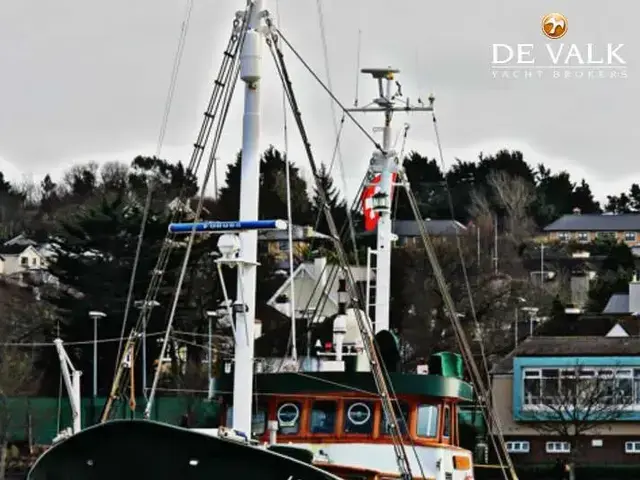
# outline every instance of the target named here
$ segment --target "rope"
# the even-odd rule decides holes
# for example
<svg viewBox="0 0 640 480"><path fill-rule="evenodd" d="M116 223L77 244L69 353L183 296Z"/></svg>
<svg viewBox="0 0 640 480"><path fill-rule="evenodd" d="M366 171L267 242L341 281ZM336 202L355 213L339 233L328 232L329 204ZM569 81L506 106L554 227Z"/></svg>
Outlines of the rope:
<svg viewBox="0 0 640 480"><path fill-rule="evenodd" d="M156 149L156 158L160 156L165 137L174 94L183 53L190 20L193 7L193 0L188 0L186 9L185 18L182 23L177 49L174 60L161 126ZM124 339L127 322L133 299L134 288L145 231L151 206L151 202L153 193L153 182L148 183L144 207L130 279L123 319L121 328L120 337ZM116 361L115 370L117 370L118 362L122 352L123 342L121 341L118 347L118 352L116 356Z"/></svg>

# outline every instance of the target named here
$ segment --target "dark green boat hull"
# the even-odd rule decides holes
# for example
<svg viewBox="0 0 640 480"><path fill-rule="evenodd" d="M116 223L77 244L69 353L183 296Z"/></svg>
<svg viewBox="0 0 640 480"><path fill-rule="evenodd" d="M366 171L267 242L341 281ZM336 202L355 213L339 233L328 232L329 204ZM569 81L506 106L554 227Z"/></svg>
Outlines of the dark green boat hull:
<svg viewBox="0 0 640 480"><path fill-rule="evenodd" d="M258 479L265 480L338 480L338 478L311 465L265 449L207 435L186 429L152 421L138 420L118 420L91 427L53 446L38 459L27 476L27 480L138 480L142 479L165 480L237 479L242 480Z"/></svg>

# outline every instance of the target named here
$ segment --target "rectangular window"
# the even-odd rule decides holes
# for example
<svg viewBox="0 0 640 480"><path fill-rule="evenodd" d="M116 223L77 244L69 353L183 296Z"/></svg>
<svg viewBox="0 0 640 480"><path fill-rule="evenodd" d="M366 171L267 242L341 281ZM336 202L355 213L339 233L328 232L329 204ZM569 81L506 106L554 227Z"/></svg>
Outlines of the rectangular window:
<svg viewBox="0 0 640 480"><path fill-rule="evenodd" d="M312 407L310 419L310 432L313 434L334 434L335 432L337 409L337 403L334 401L315 401Z"/></svg>
<svg viewBox="0 0 640 480"><path fill-rule="evenodd" d="M570 238L570 233L568 232L558 232L557 236L559 241L568 241Z"/></svg>
<svg viewBox="0 0 640 480"><path fill-rule="evenodd" d="M450 436L451 428L451 424L450 409L447 405L444 409L443 424L443 437L445 438L449 438Z"/></svg>
<svg viewBox="0 0 640 480"><path fill-rule="evenodd" d="M539 369L525 369L523 373L523 380L524 402L525 405L539 405L541 402L541 387L542 383L541 372Z"/></svg>
<svg viewBox="0 0 640 480"><path fill-rule="evenodd" d="M21 265L28 265L28 257L21 257L20 260Z"/></svg>
<svg viewBox="0 0 640 480"><path fill-rule="evenodd" d="M581 242L585 243L589 241L589 233L587 232L578 232L578 241Z"/></svg>
<svg viewBox="0 0 640 480"><path fill-rule="evenodd" d="M640 441L627 441L629 442L625 442L625 453L630 454L640 454Z"/></svg>
<svg viewBox="0 0 640 480"><path fill-rule="evenodd" d="M596 236L597 236L598 239L603 240L610 240L615 239L616 234L614 233L616 232L610 232L605 231L601 232L597 232Z"/></svg>
<svg viewBox="0 0 640 480"><path fill-rule="evenodd" d="M530 453L530 441L506 441L507 449L508 453Z"/></svg>
<svg viewBox="0 0 640 480"><path fill-rule="evenodd" d="M636 232L625 232L625 241L630 242L635 242L636 240Z"/></svg>
<svg viewBox="0 0 640 480"><path fill-rule="evenodd" d="M545 449L546 453L570 453L571 449L571 446L569 442L551 441L553 442L546 442Z"/></svg>
<svg viewBox="0 0 640 480"><path fill-rule="evenodd" d="M418 407L417 434L419 437L434 438L437 436L438 417L438 409L437 405L423 404Z"/></svg>
<svg viewBox="0 0 640 480"><path fill-rule="evenodd" d="M409 405L404 402L398 402L394 401L393 404L395 412L396 417L399 425L398 426L403 436L407 434L407 429L409 422ZM387 420L386 416L383 411L383 416L384 420L383 425L381 429L381 434L386 435L392 435L391 424Z"/></svg>
<svg viewBox="0 0 640 480"><path fill-rule="evenodd" d="M266 431L267 415L265 406L260 406L253 412L252 419L252 435L262 435ZM225 424L228 428L233 424L232 420L233 416L233 406L228 406L226 414L226 420Z"/></svg>

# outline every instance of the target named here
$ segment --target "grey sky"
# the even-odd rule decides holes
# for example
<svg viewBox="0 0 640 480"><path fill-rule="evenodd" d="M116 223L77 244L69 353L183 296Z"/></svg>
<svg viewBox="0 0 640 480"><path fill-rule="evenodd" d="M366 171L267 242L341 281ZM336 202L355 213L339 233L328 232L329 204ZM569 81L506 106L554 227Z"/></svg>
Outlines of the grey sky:
<svg viewBox="0 0 640 480"><path fill-rule="evenodd" d="M521 149L531 163L543 162L554 169L567 168L577 179L585 176L599 197L619 191L640 178L635 141L640 137L640 123L635 117L640 100L638 79L640 3L630 1L607 4L596 0L516 2L503 0L427 2L420 0L322 0L332 83L338 98L352 105L355 91L358 28L362 31L361 67L393 66L402 70L399 79L407 97L434 95L447 164L455 158L475 159L480 151L491 153L502 147ZM4 3L0 17L0 61L3 65L0 95L0 168L11 178L32 174L38 181L46 171L57 175L73 162L119 160L128 162L137 154L154 154L172 65L186 1L120 0L105 2L31 0ZM173 161L188 160L229 32L234 11L243 8L243 0L195 0L189 31L162 156ZM628 64L628 79L496 79L491 75L491 43L534 43L538 49L551 42L607 44L625 43L620 52ZM329 99L290 54L285 54L318 160L329 161L335 139ZM323 79L325 76L316 0L267 0L273 14L279 8L283 32ZM263 146L283 146L283 114L278 80L270 57L265 57ZM346 127L341 146L347 181L353 191L366 167L371 150L368 141L351 126ZM229 161L240 147L242 92L238 90L219 154L223 161ZM435 156L430 118L425 114L413 114L407 147ZM568 17L569 30L562 40L549 41L540 32L541 16L556 11ZM289 157L306 166L298 134L289 122ZM360 104L369 102L375 94L373 81L360 77ZM370 116L362 121L369 129L380 121ZM401 114L395 122L399 129L407 119Z"/></svg>

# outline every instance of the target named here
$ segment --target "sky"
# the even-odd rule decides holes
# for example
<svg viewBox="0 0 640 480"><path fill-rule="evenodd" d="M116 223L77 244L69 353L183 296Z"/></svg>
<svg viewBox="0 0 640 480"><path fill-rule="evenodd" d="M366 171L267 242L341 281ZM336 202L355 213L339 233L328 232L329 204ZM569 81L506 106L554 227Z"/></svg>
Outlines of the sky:
<svg viewBox="0 0 640 480"><path fill-rule="evenodd" d="M372 79L357 74L358 68L394 66L405 97L426 99L433 92L446 166L458 159L475 160L480 152L491 154L502 148L521 150L528 162L570 172L577 182L584 176L599 199L624 190L640 177L636 143L640 130L637 113L640 102L640 31L636 24L640 14L640 3L565 0L517 2L502 0L427 2L423 0L267 0L267 7L289 41L346 106L352 106L358 89L359 104L369 103L377 93ZM137 154L155 155L178 38L189 1L193 5L161 156L171 161L188 162L229 35L234 12L244 8L244 0L113 0L105 2L29 0L4 3L0 20L0 168L10 180L40 179L48 172L57 178L72 164L80 162L131 161ZM332 111L331 100L289 51L284 52L317 161L331 162L340 110ZM610 78L606 69L602 78L574 78L581 69L565 70L572 78L552 78L552 71L536 68L547 61L546 43L555 48L562 42L567 50L575 43L582 50L590 43L598 53L609 44L625 44L617 51L626 63L626 78ZM352 196L365 173L373 145L347 120L340 142L335 178L340 188ZM263 123L261 147L285 148L282 94L271 56L265 56L263 74ZM493 44L534 44L537 65L532 78L512 78L520 68L491 70ZM405 122L410 124L405 151L415 150L432 158L437 155L431 118L427 113L397 114L393 123L400 132ZM243 86L239 81L218 153L218 178L223 179L225 163L231 161L241 146ZM541 33L541 18L552 11L564 14L569 28L562 39L550 40ZM289 115L287 152L310 179L300 138ZM381 121L379 114L361 114L357 117L369 131ZM318 3L321 7L327 46L328 70L325 66Z"/></svg>

